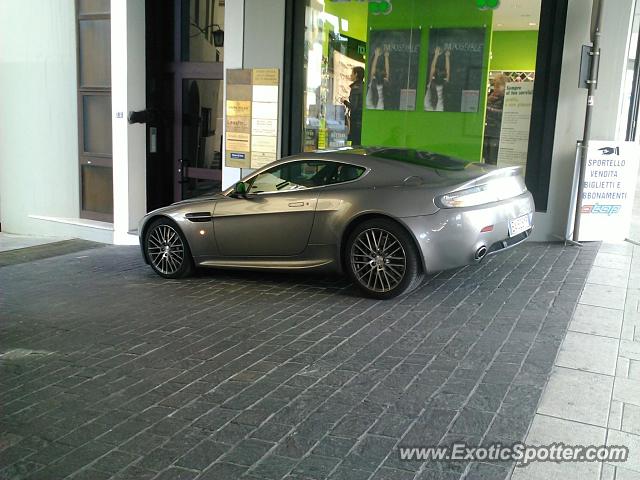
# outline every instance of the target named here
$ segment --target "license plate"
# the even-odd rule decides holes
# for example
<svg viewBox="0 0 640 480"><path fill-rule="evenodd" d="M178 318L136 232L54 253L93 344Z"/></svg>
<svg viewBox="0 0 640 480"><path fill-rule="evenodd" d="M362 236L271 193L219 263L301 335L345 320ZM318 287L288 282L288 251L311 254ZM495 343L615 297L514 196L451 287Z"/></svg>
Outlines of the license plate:
<svg viewBox="0 0 640 480"><path fill-rule="evenodd" d="M511 237L516 236L520 234L525 231L530 230L531 226L528 213L524 215L514 219L509 222L509 236Z"/></svg>

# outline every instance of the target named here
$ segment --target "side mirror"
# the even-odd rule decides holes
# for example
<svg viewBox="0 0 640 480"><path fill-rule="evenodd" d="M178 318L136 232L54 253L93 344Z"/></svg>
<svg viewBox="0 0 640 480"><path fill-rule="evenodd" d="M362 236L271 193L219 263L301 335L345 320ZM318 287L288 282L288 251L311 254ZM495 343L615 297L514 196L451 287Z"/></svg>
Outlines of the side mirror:
<svg viewBox="0 0 640 480"><path fill-rule="evenodd" d="M245 182L241 181L238 181L234 186L234 196L239 197L246 197L247 191L247 186Z"/></svg>

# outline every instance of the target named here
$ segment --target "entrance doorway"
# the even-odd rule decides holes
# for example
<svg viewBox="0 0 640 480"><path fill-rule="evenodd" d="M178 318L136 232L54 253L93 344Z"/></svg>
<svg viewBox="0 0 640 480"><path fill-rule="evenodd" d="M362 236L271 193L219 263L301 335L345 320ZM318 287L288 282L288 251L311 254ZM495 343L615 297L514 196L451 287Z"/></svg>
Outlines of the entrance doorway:
<svg viewBox="0 0 640 480"><path fill-rule="evenodd" d="M223 42L224 0L165 0L147 4L146 18L147 62L147 208L151 210L177 201L221 190L223 121Z"/></svg>

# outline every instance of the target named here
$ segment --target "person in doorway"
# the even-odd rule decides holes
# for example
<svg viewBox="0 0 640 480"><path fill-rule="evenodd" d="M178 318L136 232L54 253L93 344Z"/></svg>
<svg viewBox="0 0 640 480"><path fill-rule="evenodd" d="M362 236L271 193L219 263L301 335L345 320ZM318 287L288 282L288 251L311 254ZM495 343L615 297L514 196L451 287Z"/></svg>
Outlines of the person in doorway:
<svg viewBox="0 0 640 480"><path fill-rule="evenodd" d="M347 109L346 118L348 130L348 135L347 140L351 142L351 145L361 145L363 94L364 67L357 66L352 69L351 78L350 91L348 100L343 101Z"/></svg>
<svg viewBox="0 0 640 480"><path fill-rule="evenodd" d="M381 47L375 47L374 54L371 64L371 69L366 100L368 109L384 110L385 106L384 101L390 80L389 57L389 52L385 50L384 54Z"/></svg>
<svg viewBox="0 0 640 480"><path fill-rule="evenodd" d="M430 69L429 81L424 99L424 107L425 111L445 111L445 101L446 89L450 81L450 50L447 49L444 53L444 61L442 61L443 51L439 45L435 50Z"/></svg>
<svg viewBox="0 0 640 480"><path fill-rule="evenodd" d="M501 73L494 80L493 85L493 89L487 99L485 132L484 136L483 151L483 156L485 163L493 165L497 164L499 148L503 109L504 102L505 88L507 81L507 77Z"/></svg>

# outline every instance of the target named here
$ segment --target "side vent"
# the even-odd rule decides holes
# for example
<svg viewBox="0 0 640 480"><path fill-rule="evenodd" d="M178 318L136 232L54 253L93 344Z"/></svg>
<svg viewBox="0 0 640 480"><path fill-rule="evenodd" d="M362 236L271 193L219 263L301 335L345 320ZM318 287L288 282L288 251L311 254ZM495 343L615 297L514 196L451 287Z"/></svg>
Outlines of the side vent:
<svg viewBox="0 0 640 480"><path fill-rule="evenodd" d="M191 212L193 213L189 213L185 214L185 218L190 221L193 222L208 222L212 220L212 216L211 213L207 212Z"/></svg>

